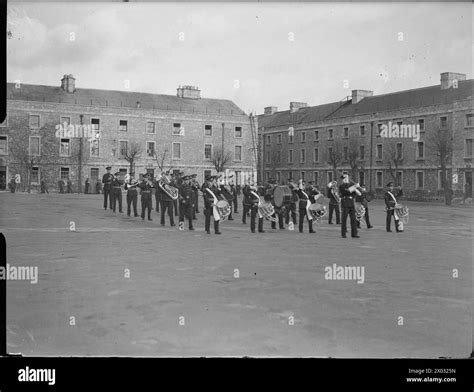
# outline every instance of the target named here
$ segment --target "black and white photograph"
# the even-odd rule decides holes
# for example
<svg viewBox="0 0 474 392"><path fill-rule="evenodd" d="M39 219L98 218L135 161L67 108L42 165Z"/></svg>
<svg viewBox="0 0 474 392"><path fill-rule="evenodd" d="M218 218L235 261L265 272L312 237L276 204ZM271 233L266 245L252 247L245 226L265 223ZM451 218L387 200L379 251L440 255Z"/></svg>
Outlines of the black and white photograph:
<svg viewBox="0 0 474 392"><path fill-rule="evenodd" d="M6 240L7 264L0 268L0 279L6 282L6 352L34 357L129 357L386 358L469 359L473 350L472 282L473 278L473 168L474 110L472 48L473 5L469 2L133 2L11 2L7 4L6 117L0 125L0 229ZM432 377L424 382L455 383L456 373L433 374L415 369L406 377ZM35 381L27 370L18 381Z"/></svg>

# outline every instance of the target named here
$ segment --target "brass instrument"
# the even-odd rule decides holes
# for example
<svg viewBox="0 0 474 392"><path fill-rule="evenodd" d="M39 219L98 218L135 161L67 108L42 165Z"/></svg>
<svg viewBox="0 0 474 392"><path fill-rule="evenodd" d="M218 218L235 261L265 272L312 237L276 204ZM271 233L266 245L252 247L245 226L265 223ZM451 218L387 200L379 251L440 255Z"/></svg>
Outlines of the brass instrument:
<svg viewBox="0 0 474 392"><path fill-rule="evenodd" d="M161 190L165 193L173 200L177 200L179 196L179 192L178 189L170 185L170 181L168 177L164 174L162 172L161 177L158 181L158 185Z"/></svg>
<svg viewBox="0 0 474 392"><path fill-rule="evenodd" d="M319 203L313 203L308 207L308 211L309 211L312 217L316 222L320 222L323 216L327 215L327 210L325 206Z"/></svg>
<svg viewBox="0 0 474 392"><path fill-rule="evenodd" d="M359 207L356 207L355 214L356 212L356 219L359 223L365 215L366 210L364 206L361 203Z"/></svg>
<svg viewBox="0 0 474 392"><path fill-rule="evenodd" d="M337 181L332 181L328 184L328 188L330 189L333 196L337 203L339 203L341 202L341 198L338 191L337 186Z"/></svg>
<svg viewBox="0 0 474 392"><path fill-rule="evenodd" d="M359 196L363 195L361 194L366 192L365 191L362 187L361 187L359 183L356 183L352 181L350 181L351 187L350 185L349 190L350 192L354 192Z"/></svg>

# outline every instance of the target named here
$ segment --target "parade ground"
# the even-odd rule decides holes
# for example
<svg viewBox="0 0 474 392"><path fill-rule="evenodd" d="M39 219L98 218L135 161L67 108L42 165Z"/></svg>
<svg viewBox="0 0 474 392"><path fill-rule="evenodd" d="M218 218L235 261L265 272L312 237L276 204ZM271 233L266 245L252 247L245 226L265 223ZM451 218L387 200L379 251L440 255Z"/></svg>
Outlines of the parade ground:
<svg viewBox="0 0 474 392"><path fill-rule="evenodd" d="M32 356L201 356L432 357L466 358L472 352L472 208L466 205L449 206L408 201L410 217L403 233L386 233L383 200L370 202L370 214L374 229L368 230L363 222L359 238L341 238L340 225L327 225L327 218L315 227L317 234L295 231L271 229L267 220L264 233L251 234L249 217L245 226L241 221L241 203L234 220L221 223L221 235L205 234L201 198L194 231L179 231L174 227L161 227L158 214L153 212L153 222L126 216L126 205L122 214L102 209L102 195L4 193L0 194L0 230L7 240L7 261L10 267L37 267L37 281L7 280L7 343L9 352ZM358 267L359 277L327 273L347 266Z"/></svg>

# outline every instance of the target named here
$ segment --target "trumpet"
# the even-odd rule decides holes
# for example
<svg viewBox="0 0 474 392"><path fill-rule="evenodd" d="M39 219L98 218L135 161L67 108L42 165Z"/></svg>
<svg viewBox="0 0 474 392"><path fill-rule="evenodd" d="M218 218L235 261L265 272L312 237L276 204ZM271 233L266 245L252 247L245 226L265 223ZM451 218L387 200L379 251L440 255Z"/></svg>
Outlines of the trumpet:
<svg viewBox="0 0 474 392"><path fill-rule="evenodd" d="M350 192L354 192L359 196L360 196L367 191L361 187L359 183L355 183L352 181L350 181L350 185L349 190Z"/></svg>

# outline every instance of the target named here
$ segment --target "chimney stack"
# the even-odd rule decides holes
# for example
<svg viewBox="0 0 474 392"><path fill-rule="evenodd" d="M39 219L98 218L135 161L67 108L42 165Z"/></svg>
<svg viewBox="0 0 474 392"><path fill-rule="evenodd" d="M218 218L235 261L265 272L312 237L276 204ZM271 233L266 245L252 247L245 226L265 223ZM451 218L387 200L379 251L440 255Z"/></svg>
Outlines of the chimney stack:
<svg viewBox="0 0 474 392"><path fill-rule="evenodd" d="M264 110L264 115L271 115L277 112L278 111L277 107L273 106L268 106L270 107L265 107Z"/></svg>
<svg viewBox="0 0 474 392"><path fill-rule="evenodd" d="M356 104L366 97L370 97L373 96L373 91L367 90L352 90L352 104Z"/></svg>
<svg viewBox="0 0 474 392"><path fill-rule="evenodd" d="M308 106L307 103L301 102L290 102L290 112L296 112L298 109L303 108Z"/></svg>
<svg viewBox="0 0 474 392"><path fill-rule="evenodd" d="M458 81L462 81L466 80L466 74L457 73L449 72L445 72L440 74L441 84L441 88L442 90L451 88L452 87L455 80L458 82Z"/></svg>
<svg viewBox="0 0 474 392"><path fill-rule="evenodd" d="M201 97L199 88L195 86L186 85L184 86L179 86L177 89L177 96L181 98L198 99L202 98Z"/></svg>
<svg viewBox="0 0 474 392"><path fill-rule="evenodd" d="M62 79L61 80L61 88L68 93L74 93L75 91L75 79L72 74L68 74L70 75L64 75Z"/></svg>

